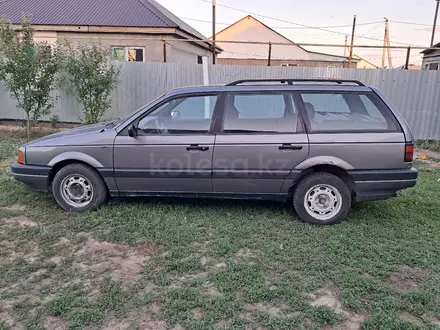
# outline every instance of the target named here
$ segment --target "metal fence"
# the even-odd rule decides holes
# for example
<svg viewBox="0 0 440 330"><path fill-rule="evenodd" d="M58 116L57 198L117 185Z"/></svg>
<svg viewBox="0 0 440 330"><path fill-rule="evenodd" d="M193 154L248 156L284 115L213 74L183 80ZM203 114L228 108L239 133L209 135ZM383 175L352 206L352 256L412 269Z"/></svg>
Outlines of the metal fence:
<svg viewBox="0 0 440 330"><path fill-rule="evenodd" d="M217 65L208 67L208 75L210 84L224 84L238 79L255 78L321 78L354 79L359 80L368 85L379 87L400 110L409 123L418 139L433 139L440 140L440 72L436 71L375 70L367 69L278 67ZM105 117L107 119L116 118L126 115L171 89L179 87L195 85L202 85L204 81L203 65L197 65L177 63L159 63L151 62L141 63L123 62L121 66L121 74L119 87L112 93L112 107ZM56 100L53 111L53 115L57 115L60 121L67 122L80 122L82 107L77 103L73 94L58 89L53 95ZM23 112L16 108L16 104L5 91L0 81L0 119L23 119ZM52 116L47 116L46 121Z"/></svg>

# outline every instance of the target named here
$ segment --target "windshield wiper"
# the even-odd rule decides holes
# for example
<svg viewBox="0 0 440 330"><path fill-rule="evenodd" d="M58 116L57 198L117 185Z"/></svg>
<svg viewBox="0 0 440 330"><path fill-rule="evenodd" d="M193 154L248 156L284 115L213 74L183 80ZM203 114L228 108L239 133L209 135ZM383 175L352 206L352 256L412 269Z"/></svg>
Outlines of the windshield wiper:
<svg viewBox="0 0 440 330"><path fill-rule="evenodd" d="M119 121L117 120L115 120L106 124L105 129L107 129L115 127L117 122Z"/></svg>

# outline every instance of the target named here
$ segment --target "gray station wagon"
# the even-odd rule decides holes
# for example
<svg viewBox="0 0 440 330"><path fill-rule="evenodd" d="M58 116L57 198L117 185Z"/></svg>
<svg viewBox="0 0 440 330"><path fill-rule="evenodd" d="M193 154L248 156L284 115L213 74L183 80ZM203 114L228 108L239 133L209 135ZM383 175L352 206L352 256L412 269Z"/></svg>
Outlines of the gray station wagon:
<svg viewBox="0 0 440 330"><path fill-rule="evenodd" d="M161 196L260 199L292 202L297 213L303 221L316 224L332 224L342 221L348 214L352 201L367 201L387 199L395 196L398 190L414 186L419 172L412 167L414 144L414 138L404 118L379 89L365 86L358 81L330 80L269 79L265 80L242 80L223 86L200 86L173 90L125 118L113 122L81 127L44 137L20 147L18 161L11 166L15 178L37 191L52 191L57 202L64 210L76 212L92 210L101 206L109 196Z"/></svg>

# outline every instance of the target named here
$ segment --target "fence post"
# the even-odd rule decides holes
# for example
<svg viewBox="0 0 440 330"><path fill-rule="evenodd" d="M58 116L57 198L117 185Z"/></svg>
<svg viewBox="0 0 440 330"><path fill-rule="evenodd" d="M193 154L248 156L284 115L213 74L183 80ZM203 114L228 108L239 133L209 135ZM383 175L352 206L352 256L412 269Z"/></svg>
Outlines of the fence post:
<svg viewBox="0 0 440 330"><path fill-rule="evenodd" d="M167 61L167 55L166 42L167 41L163 40L163 60L165 64Z"/></svg>
<svg viewBox="0 0 440 330"><path fill-rule="evenodd" d="M271 57L272 49L272 45L269 41L269 46L268 61L268 66L271 66Z"/></svg>
<svg viewBox="0 0 440 330"><path fill-rule="evenodd" d="M411 51L411 46L408 46L406 59L405 66L405 70L408 70L409 68L410 55Z"/></svg>

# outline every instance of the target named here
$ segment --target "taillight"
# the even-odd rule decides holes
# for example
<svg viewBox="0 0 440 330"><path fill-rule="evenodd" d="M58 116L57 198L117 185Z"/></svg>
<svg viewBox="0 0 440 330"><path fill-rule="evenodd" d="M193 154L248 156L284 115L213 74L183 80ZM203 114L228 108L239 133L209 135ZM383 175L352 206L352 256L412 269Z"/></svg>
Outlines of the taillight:
<svg viewBox="0 0 440 330"><path fill-rule="evenodd" d="M405 149L405 156L404 158L405 162L411 162L413 161L414 151L414 144L406 144Z"/></svg>

